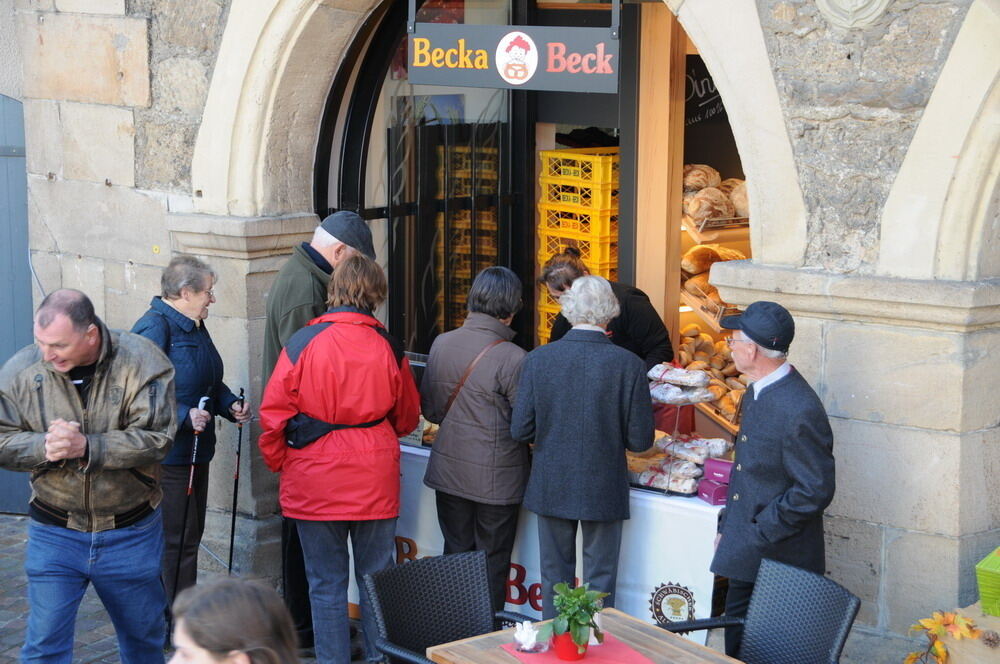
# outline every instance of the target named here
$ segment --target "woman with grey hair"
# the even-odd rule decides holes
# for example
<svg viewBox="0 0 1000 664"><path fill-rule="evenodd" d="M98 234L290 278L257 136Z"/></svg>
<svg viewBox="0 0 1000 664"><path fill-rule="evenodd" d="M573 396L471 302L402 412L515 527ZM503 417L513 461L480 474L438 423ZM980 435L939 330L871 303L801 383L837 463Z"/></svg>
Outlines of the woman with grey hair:
<svg viewBox="0 0 1000 664"><path fill-rule="evenodd" d="M504 609L506 585L521 503L530 466L529 446L510 437L510 419L525 351L510 341L516 333L509 327L521 304L522 285L515 273L504 267L488 267L478 274L468 294L467 305L469 313L461 328L439 335L433 343L421 387L423 417L440 425L423 483L436 491L438 519L444 538L445 553L485 550L494 610Z"/></svg>
<svg viewBox="0 0 1000 664"><path fill-rule="evenodd" d="M162 575L169 602L173 601L175 593L196 583L198 550L204 529L209 477L209 464L215 453L215 428L212 417L219 415L236 422L247 422L252 417L249 405L241 402L223 381L223 363L204 323L210 306L215 300L216 275L210 266L193 256L181 255L172 259L161 275L161 295L152 298L149 310L136 322L131 331L149 339L165 353L174 365L177 409L177 433L170 451L161 466L162 505L165 543ZM188 496L187 490L192 464L193 446L196 432L198 436L197 454L194 459L193 494ZM209 397L203 408L198 405L202 397ZM187 515L186 529L183 524L185 511Z"/></svg>
<svg viewBox="0 0 1000 664"><path fill-rule="evenodd" d="M583 534L583 580L593 589L609 593L604 606L613 606L623 520L629 519L629 490L625 451L642 452L653 443L653 414L644 362L633 353L612 343L605 333L609 323L619 312L619 304L608 281L594 275L577 278L561 297L562 313L573 327L559 340L532 350L524 360L511 426L513 438L534 443L534 458L524 500L525 507L537 514L543 597L543 617L554 618L553 586L561 581L573 584L576 568L575 542L578 524Z"/></svg>

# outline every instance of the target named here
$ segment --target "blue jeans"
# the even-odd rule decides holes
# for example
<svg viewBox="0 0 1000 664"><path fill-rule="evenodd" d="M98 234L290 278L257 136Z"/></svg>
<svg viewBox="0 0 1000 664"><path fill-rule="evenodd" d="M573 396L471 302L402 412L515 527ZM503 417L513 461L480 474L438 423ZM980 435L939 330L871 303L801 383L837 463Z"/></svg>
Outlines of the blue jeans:
<svg viewBox="0 0 1000 664"><path fill-rule="evenodd" d="M131 526L99 532L81 532L31 521L25 566L30 607L26 637L21 656L21 663L70 664L73 652L74 625L78 608L89 583L93 584L116 629L122 664L163 664L164 613L166 600L160 577L163 548L162 513L158 510Z"/></svg>
<svg viewBox="0 0 1000 664"><path fill-rule="evenodd" d="M349 535L352 544L356 580L359 588L364 642L365 658L370 661L381 660L382 656L374 646L377 628L369 607L369 601L363 580L364 575L379 571L393 564L396 518L379 520L359 521L317 521L295 520L304 556L312 612L316 656L318 664L347 664L351 661L348 610L349 559L347 545Z"/></svg>

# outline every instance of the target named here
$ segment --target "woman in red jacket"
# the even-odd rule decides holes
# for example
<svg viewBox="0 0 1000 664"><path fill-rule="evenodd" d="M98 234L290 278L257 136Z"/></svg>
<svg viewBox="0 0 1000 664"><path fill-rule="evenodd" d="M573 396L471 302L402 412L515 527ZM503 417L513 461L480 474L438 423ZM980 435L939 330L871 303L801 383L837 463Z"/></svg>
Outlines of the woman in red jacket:
<svg viewBox="0 0 1000 664"><path fill-rule="evenodd" d="M328 311L294 334L282 351L267 386L260 412L263 431L258 444L269 469L280 473L280 501L283 515L294 520L302 543L310 592L317 661L323 664L350 662L350 649L347 598L349 567L347 540L350 535L357 583L360 591L366 658L373 661L381 658L373 644L376 631L361 578L392 564L400 491L399 437L413 431L419 420L419 395L401 347L370 313L386 298L387 284L381 267L359 254L337 266L328 288Z"/></svg>

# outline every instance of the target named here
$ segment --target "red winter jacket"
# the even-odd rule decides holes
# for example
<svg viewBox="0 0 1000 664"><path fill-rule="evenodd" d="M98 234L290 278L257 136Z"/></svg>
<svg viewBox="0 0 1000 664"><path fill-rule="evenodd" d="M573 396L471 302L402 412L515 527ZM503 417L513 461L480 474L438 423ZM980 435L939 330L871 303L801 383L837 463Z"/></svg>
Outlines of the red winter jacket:
<svg viewBox="0 0 1000 664"><path fill-rule="evenodd" d="M285 517L321 521L370 520L398 517L400 488L399 437L412 432L419 420L419 396L406 358L399 365L390 343L374 329L381 325L371 316L345 307L322 315L294 334L282 351L266 388L260 413L263 432L258 442L265 462L272 471L280 473L280 503ZM370 428L349 428L329 432L300 450L286 446L285 423L299 412L332 424L360 424L386 417L384 421Z"/></svg>

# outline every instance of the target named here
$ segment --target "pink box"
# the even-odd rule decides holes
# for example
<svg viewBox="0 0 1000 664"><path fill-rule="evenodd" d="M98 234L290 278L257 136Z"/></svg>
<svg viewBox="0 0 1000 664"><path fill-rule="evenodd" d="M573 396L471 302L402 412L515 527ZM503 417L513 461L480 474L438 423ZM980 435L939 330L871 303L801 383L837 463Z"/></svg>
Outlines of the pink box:
<svg viewBox="0 0 1000 664"><path fill-rule="evenodd" d="M704 465L704 478L710 480L724 484L729 484L733 465L733 461L717 458L709 458Z"/></svg>
<svg viewBox="0 0 1000 664"><path fill-rule="evenodd" d="M712 505L726 505L728 485L707 479L703 479L699 484L698 491L699 498Z"/></svg>

